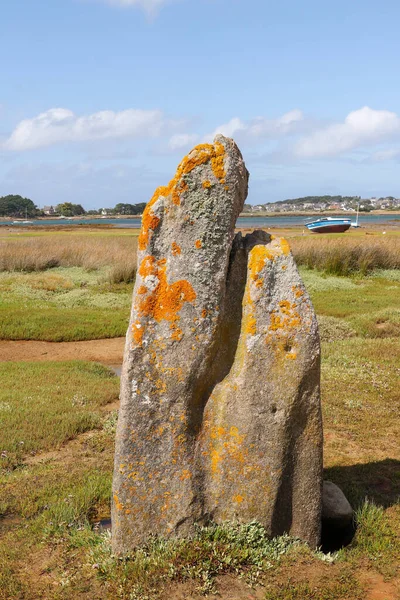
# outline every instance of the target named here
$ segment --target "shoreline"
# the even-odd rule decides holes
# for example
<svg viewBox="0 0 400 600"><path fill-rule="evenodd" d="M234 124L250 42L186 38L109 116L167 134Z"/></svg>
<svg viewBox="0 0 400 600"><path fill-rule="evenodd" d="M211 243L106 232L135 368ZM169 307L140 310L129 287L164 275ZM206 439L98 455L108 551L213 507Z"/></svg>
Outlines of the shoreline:
<svg viewBox="0 0 400 600"><path fill-rule="evenodd" d="M103 219L106 220L142 220L142 214L137 215L112 215L108 216L84 215L67 218L54 217L49 216L26 219L9 217L0 217L0 222L20 224L24 224L24 221L35 222L47 221L52 220L65 223L68 226L68 222L83 221L90 221ZM239 218L256 218L260 217L277 218L300 217L312 217L328 215L339 215L354 216L357 214L353 211L329 210L323 211L306 211L274 212L260 211L253 213L244 212L240 213ZM375 210L367 212L360 211L359 216L381 216L379 215L396 217L400 216L400 211Z"/></svg>

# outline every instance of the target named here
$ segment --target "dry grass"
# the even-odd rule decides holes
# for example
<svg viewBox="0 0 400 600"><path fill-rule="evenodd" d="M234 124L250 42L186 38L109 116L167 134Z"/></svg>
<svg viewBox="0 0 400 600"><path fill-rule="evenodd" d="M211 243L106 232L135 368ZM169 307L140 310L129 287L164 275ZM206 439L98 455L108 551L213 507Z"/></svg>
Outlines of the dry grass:
<svg viewBox="0 0 400 600"><path fill-rule="evenodd" d="M82 235L49 234L45 236L20 238L8 238L0 240L0 271L20 271L25 272L42 271L56 267L82 267L88 270L95 270L105 266L112 267L109 276L111 283L132 281L135 277L137 236L99 236L93 237Z"/></svg>
<svg viewBox="0 0 400 600"><path fill-rule="evenodd" d="M292 238L290 242L297 264L324 271L330 274L339 275L346 275L359 272L365 275L375 269L400 269L400 237L393 235L363 235L343 237L338 236L321 236L298 238Z"/></svg>
<svg viewBox="0 0 400 600"><path fill-rule="evenodd" d="M0 271L21 271L25 272L40 271L56 267L82 267L89 270L96 270L106 266L111 267L107 278L110 283L130 282L134 280L136 268L137 236L114 233L100 234L95 236L72 233L68 234L49 232L44 235L28 237L11 237L0 239ZM298 264L337 275L347 275L358 272L366 274L375 269L400 269L400 236L393 234L357 234L320 235L290 238L291 248Z"/></svg>

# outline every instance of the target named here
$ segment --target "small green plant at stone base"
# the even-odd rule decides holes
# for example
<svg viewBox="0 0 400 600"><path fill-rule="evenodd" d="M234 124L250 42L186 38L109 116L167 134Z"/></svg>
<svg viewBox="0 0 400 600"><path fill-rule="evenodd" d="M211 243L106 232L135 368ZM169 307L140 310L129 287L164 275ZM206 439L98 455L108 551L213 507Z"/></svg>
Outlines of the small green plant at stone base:
<svg viewBox="0 0 400 600"><path fill-rule="evenodd" d="M351 552L357 555L367 556L371 560L379 567L384 567L386 556L392 557L397 556L400 565L400 541L398 532L394 531L390 524L386 514L383 508L366 499L362 505L357 509L356 514L357 532L354 547Z"/></svg>
<svg viewBox="0 0 400 600"><path fill-rule="evenodd" d="M96 569L101 578L123 580L130 593L132 598L157 597L154 590L167 581L179 581L194 580L197 584L197 590L203 594L214 593L215 577L225 573L242 573L250 583L256 583L263 573L279 562L282 557L302 545L299 541L286 535L272 539L268 537L266 530L257 521L246 524L228 523L199 527L192 538L166 540L162 538L154 538L146 545L137 550L125 559L117 559L112 556L109 533L101 534L98 545L89 550L89 561Z"/></svg>

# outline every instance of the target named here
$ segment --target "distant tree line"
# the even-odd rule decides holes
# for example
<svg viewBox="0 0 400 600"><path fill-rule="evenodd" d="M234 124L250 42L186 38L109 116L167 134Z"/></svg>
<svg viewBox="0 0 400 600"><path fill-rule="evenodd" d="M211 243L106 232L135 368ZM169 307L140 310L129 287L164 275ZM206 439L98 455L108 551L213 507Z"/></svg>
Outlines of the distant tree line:
<svg viewBox="0 0 400 600"><path fill-rule="evenodd" d="M41 212L33 202L32 200L23 197L19 195L9 195L0 197L0 216L4 217L23 218L32 218L40 216Z"/></svg>
<svg viewBox="0 0 400 600"><path fill-rule="evenodd" d="M138 215L142 213L147 203L128 204L130 203L119 203L113 208L109 208L86 211L81 205L68 202L64 202L55 206L52 215L69 217L85 215L101 215L105 214L114 215ZM0 198L0 217L21 218L33 218L43 216L49 216L36 206L32 200L23 197L19 195L7 195Z"/></svg>

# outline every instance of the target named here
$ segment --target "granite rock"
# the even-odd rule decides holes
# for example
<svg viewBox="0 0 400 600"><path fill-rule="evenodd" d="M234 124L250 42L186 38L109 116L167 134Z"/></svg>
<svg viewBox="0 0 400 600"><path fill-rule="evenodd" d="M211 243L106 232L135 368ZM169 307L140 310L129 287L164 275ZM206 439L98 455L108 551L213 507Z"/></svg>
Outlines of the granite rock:
<svg viewBox="0 0 400 600"><path fill-rule="evenodd" d="M241 155L233 140L218 135L213 144L198 145L181 163L170 185L158 188L145 210L139 239L138 268L121 377L121 404L117 429L112 510L112 538L114 553L125 554L146 540L150 534L182 536L190 534L198 522L233 520L244 522L256 519L265 526L271 536L288 532L316 546L320 535L322 479L322 430L319 391L320 350L316 318L286 241L258 231L245 237L234 235L235 223L247 196L248 174Z"/></svg>

